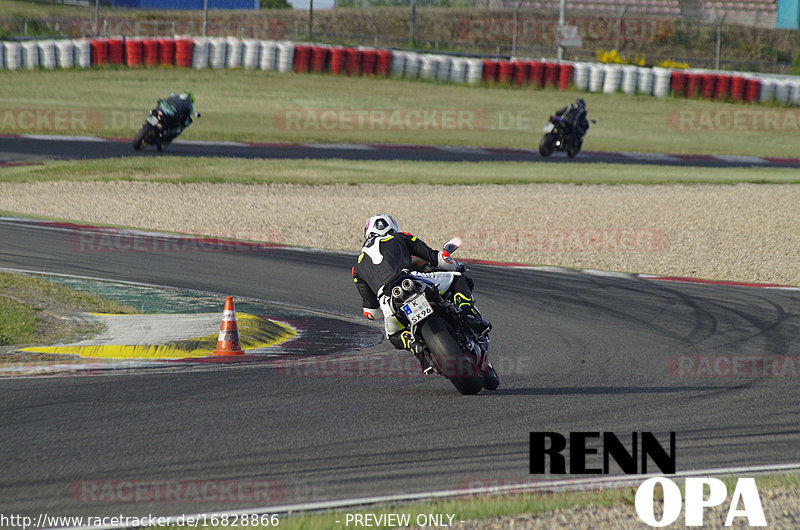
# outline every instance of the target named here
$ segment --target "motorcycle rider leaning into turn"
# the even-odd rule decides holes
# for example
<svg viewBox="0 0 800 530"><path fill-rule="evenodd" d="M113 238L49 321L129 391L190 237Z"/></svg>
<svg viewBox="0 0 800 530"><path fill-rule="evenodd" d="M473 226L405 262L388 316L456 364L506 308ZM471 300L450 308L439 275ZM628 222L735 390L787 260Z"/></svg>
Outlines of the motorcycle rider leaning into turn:
<svg viewBox="0 0 800 530"><path fill-rule="evenodd" d="M188 91L179 94L171 93L169 98L157 100L157 105L164 113L167 119L166 125L170 128L167 141L170 141L176 137L193 122L192 116L199 118L201 114L194 111L195 96L192 92Z"/></svg>
<svg viewBox="0 0 800 530"><path fill-rule="evenodd" d="M567 124L567 134L576 139L582 138L587 132L589 127L589 123L587 116L586 103L582 98L578 98L571 104L556 111L555 115L562 120L562 122Z"/></svg>
<svg viewBox="0 0 800 530"><path fill-rule="evenodd" d="M491 328L475 307L472 295L473 281L463 274L465 267L453 260L447 252L434 250L417 237L401 231L395 219L391 215L381 214L368 218L364 231L365 242L352 273L356 287L362 299L363 315L373 321L383 316L386 336L395 348L407 350L415 354L424 368L424 362L420 345L415 341L412 334L393 316L389 294L393 282L401 277L409 275L421 277L433 282L450 295L454 303L461 309L465 324L479 334L487 333ZM428 273L411 271L413 256L423 259L434 267L454 272L434 272Z"/></svg>

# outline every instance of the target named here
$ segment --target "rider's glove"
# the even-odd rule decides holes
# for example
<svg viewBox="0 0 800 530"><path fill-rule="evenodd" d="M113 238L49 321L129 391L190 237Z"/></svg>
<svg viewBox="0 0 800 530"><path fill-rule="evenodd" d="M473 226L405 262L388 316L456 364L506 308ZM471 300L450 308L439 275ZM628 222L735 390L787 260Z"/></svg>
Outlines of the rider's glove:
<svg viewBox="0 0 800 530"><path fill-rule="evenodd" d="M448 252L444 251L438 252L438 262L437 264L438 268L449 271L455 271L458 265L453 259Z"/></svg>

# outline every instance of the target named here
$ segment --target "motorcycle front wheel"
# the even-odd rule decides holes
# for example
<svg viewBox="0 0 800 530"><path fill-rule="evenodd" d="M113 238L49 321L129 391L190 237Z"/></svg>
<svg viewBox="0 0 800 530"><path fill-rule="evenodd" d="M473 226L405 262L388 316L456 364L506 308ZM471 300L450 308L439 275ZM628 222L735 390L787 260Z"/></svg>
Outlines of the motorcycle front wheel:
<svg viewBox="0 0 800 530"><path fill-rule="evenodd" d="M133 150L140 150L144 144L145 145L152 143L152 138L155 134L155 130L149 123L145 123L136 134L133 141Z"/></svg>
<svg viewBox="0 0 800 530"><path fill-rule="evenodd" d="M434 362L442 375L448 378L458 391L464 395L473 395L478 393L483 389L484 378L466 356L452 335L446 323L441 317L433 315L422 324L421 331L422 336L431 353Z"/></svg>
<svg viewBox="0 0 800 530"><path fill-rule="evenodd" d="M552 133L547 133L541 138L539 146L539 151L542 157L546 157L551 155L553 151L553 147L554 137Z"/></svg>

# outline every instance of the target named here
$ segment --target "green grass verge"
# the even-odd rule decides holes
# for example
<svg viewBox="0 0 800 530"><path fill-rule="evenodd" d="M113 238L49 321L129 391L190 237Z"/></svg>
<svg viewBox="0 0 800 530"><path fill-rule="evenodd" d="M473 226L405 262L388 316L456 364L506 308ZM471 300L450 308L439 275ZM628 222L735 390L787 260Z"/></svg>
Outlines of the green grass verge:
<svg viewBox="0 0 800 530"><path fill-rule="evenodd" d="M372 509L356 508L319 513L282 515L278 517L280 528L292 530L332 530L355 526L352 521L346 526L346 515L371 514L378 518L382 515L395 514L407 514L410 518L411 527L416 527L417 516L435 514L443 515L446 523L448 514L453 516L453 525L457 526L461 520L483 519L507 515L528 514L536 514L552 510L585 506L590 504L598 506L610 506L620 504L633 504L635 490L628 488L586 492L567 492L547 494L511 494L490 495L470 500L447 499L420 503L403 503L378 506ZM214 526L215 521L209 518L210 528L226 528L224 523ZM396 528L396 525L374 524L373 528ZM191 527L174 525L168 528L180 529ZM256 528L270 528L270 525L255 525Z"/></svg>
<svg viewBox="0 0 800 530"><path fill-rule="evenodd" d="M625 164L534 164L522 162L467 162L455 163L400 161L297 160L269 160L211 158L153 157L131 157L120 159L106 159L82 161L50 161L41 166L19 166L0 169L0 182L28 182L61 180L76 181L143 181L171 183L230 183L249 184L282 183L309 185L350 184L409 184L458 185L540 183L598 184L714 184L759 183L792 184L800 183L800 172L792 168L702 168Z"/></svg>
<svg viewBox="0 0 800 530"><path fill-rule="evenodd" d="M4 90L0 94L0 134L35 133L94 135L132 138L157 99L173 91L192 90L197 94L197 109L203 116L182 135L186 139L226 140L287 143L344 142L437 144L537 148L548 114L579 96L586 98L590 118L598 120L586 137L585 150L597 150L724 154L796 157L796 134L800 128L799 112L786 108L643 96L609 95L547 89L455 85L406 80L237 70L200 71L170 68L149 69L108 68L85 71L3 71ZM40 114L20 115L23 109L32 109ZM59 122L53 112L61 112Z"/></svg>
<svg viewBox="0 0 800 530"><path fill-rule="evenodd" d="M92 293L75 290L37 277L11 273L0 273L0 294L7 294L20 293L25 296L39 296L67 301L77 311L112 313L138 313L135 309L103 298Z"/></svg>
<svg viewBox="0 0 800 530"><path fill-rule="evenodd" d="M53 283L41 278L18 274L0 273L0 345L18 345L39 342L53 342L72 335L72 331L67 331L62 327L51 327L46 325L45 312L58 314L64 312L136 313L135 309L100 297L94 294L75 290Z"/></svg>
<svg viewBox="0 0 800 530"><path fill-rule="evenodd" d="M30 343L37 335L37 319L36 310L30 305L16 301L0 294L0 346L15 344Z"/></svg>
<svg viewBox="0 0 800 530"><path fill-rule="evenodd" d="M637 488L628 487L584 492L570 492L525 494L521 493L477 495L470 499L449 499L418 503L405 503L376 507L372 509L343 509L325 513L281 515L279 519L281 528L292 530L331 530L345 528L345 514L409 514L413 527L419 514L454 514L454 522L524 514L539 514L550 511L583 507L591 505L601 507L629 505L631 512L635 514L633 505ZM756 475L757 487L761 493L768 489L783 489L793 490L800 487L800 474ZM730 492L734 489L737 478L720 477ZM225 523L220 524L209 528L226 528ZM389 525L375 525L376 528L393 528ZM679 485L683 491L683 481L677 480ZM171 528L188 528L185 526L172 526ZM258 528L269 528L269 526L254 526ZM659 499L660 490L656 490L656 495ZM569 521L565 513L565 522Z"/></svg>
<svg viewBox="0 0 800 530"><path fill-rule="evenodd" d="M530 495L517 494L490 496L474 500L443 500L418 504L402 504L383 507L374 510L366 509L340 510L330 513L290 516L281 518L280 527L295 530L329 530L345 528L346 514L373 514L379 517L382 514L406 514L410 516L411 526L416 527L417 516L431 514L452 515L454 527L462 520L483 519L507 515L528 514L536 514L552 510L577 507L592 504L598 506L609 506L628 503L632 505L635 491L630 489L625 489L589 492L570 492ZM394 528L394 525L377 525L378 528ZM352 520L349 526L353 526Z"/></svg>

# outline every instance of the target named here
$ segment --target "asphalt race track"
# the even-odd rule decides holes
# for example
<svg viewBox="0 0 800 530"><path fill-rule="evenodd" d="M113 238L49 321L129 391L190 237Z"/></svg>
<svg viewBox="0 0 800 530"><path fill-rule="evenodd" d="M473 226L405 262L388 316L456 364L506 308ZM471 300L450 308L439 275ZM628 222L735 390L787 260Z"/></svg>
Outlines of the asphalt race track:
<svg viewBox="0 0 800 530"><path fill-rule="evenodd" d="M213 142L177 140L161 153L150 147L137 152L132 149L130 139L28 135L16 136L0 135L0 165L44 158L65 159L90 159L132 156L212 156L245 158L292 159L398 160L456 162L503 161L557 163L615 163L706 167L800 167L800 158L767 158L748 156L694 155L589 151L582 151L575 159L569 159L563 152L544 159L538 152L538 138L533 136L530 149L483 148L479 147L383 144L250 144L234 142Z"/></svg>
<svg viewBox="0 0 800 530"><path fill-rule="evenodd" d="M800 293L790 290L706 285L474 265L472 271L480 307L494 324L493 351L502 382L499 391L461 397L442 377L385 377L383 373L306 374L268 366L213 366L198 370L171 369L96 376L14 378L0 380L0 460L3 464L0 486L3 513L64 515L175 514L395 493L452 489L491 480L509 483L543 479L529 474L529 431L611 431L621 434L650 430L664 442L669 431L677 432L677 471L797 462L800 443L797 376L733 377L708 372L697 378L669 371L677 356L799 356ZM144 282L262 299L308 307L358 319L360 301L350 279L351 256L277 249L248 252L75 252L68 244L69 233L16 223L0 222L0 266ZM268 497L226 495L157 497L152 487L163 480L193 485L234 481L238 484L271 481ZM393 352L385 342L365 350L338 355L369 359ZM131 484L143 485L140 499L131 493ZM96 492L110 484L105 497Z"/></svg>

